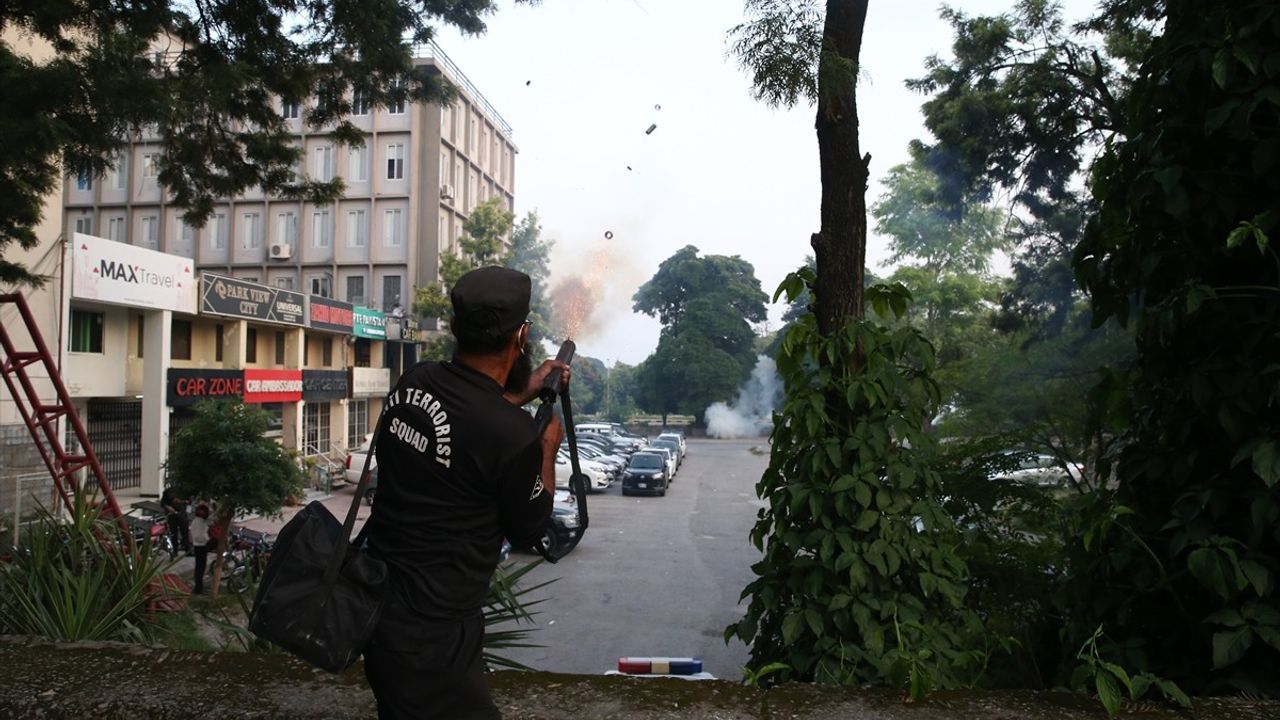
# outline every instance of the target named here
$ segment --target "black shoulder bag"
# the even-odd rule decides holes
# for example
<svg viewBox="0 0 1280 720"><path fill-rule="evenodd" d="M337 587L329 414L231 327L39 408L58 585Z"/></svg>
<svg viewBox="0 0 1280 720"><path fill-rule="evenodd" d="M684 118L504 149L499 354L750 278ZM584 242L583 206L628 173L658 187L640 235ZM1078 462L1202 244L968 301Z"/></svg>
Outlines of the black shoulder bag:
<svg viewBox="0 0 1280 720"><path fill-rule="evenodd" d="M360 502L369 483L370 467L390 402L385 402L371 441L356 491L343 524L319 501L313 501L288 521L279 535L259 585L249 621L249 629L258 636L276 644L304 660L329 672L340 672L356 661L373 635L382 611L387 581L386 563L369 556L350 541Z"/></svg>

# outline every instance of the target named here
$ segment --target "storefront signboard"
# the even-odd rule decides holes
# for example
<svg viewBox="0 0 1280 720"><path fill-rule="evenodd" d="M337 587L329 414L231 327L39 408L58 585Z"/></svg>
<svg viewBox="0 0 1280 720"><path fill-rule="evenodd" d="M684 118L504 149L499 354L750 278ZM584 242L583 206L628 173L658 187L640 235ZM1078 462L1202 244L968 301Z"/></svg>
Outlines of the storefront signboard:
<svg viewBox="0 0 1280 720"><path fill-rule="evenodd" d="M303 370L302 378L303 386L303 399L309 402L314 401L324 401L347 398L350 385L347 370Z"/></svg>
<svg viewBox="0 0 1280 720"><path fill-rule="evenodd" d="M216 399L241 399L244 392L244 375L242 370L230 370L182 369L172 368L168 370L167 385L167 398L169 406L189 406L203 400Z"/></svg>
<svg viewBox="0 0 1280 720"><path fill-rule="evenodd" d="M351 398L378 397L386 395L390 390L390 368L383 368L352 367L351 372Z"/></svg>
<svg viewBox="0 0 1280 720"><path fill-rule="evenodd" d="M353 306L349 303L311 294L308 299L309 310L308 315L308 327L347 334L351 334L353 330L354 317Z"/></svg>
<svg viewBox="0 0 1280 720"><path fill-rule="evenodd" d="M305 296L296 292L205 272L201 274L200 313L226 316L288 325L301 326L305 324Z"/></svg>
<svg viewBox="0 0 1280 720"><path fill-rule="evenodd" d="M358 337L382 340L386 339L385 318L383 313L356 305L354 309L354 321L353 334Z"/></svg>
<svg viewBox="0 0 1280 720"><path fill-rule="evenodd" d="M72 297L119 305L196 314L196 288L190 259L80 233L73 233Z"/></svg>
<svg viewBox="0 0 1280 720"><path fill-rule="evenodd" d="M419 324L416 318L404 316L405 317L386 317L386 340L414 343L419 341Z"/></svg>
<svg viewBox="0 0 1280 720"><path fill-rule="evenodd" d="M244 369L244 402L251 403L295 402L302 399L303 387L302 371L295 369Z"/></svg>

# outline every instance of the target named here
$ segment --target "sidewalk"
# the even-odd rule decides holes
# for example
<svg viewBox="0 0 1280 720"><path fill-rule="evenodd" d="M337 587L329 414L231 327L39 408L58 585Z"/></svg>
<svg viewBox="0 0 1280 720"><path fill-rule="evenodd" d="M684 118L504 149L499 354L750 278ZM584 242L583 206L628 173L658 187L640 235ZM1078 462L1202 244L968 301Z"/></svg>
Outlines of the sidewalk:
<svg viewBox="0 0 1280 720"><path fill-rule="evenodd" d="M348 484L327 494L308 490L303 501L297 506L283 508L280 517L272 517L247 514L239 517L233 522L233 526L275 534L298 512L314 500L319 500L341 521L345 520L356 486ZM181 553L167 571L177 575L190 585L194 572L194 558ZM153 497L145 497L135 488L112 491L122 512L128 513L133 503L143 500L157 500ZM369 515L372 506L362 502L359 508L354 533L358 532Z"/></svg>

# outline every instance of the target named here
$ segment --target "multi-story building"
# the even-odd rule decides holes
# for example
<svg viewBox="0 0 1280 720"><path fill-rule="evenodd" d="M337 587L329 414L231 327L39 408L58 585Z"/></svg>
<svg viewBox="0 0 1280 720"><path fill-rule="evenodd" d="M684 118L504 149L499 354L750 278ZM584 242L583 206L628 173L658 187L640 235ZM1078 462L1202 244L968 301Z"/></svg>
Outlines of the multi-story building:
<svg viewBox="0 0 1280 720"><path fill-rule="evenodd" d="M193 259L197 268L277 287L341 300L389 313L410 307L415 287L438 279L439 253L454 247L465 218L475 205L496 195L513 210L515 155L510 126L448 57L433 43L416 48L414 64L432 66L461 91L452 105L409 103L376 109L354 96L352 121L364 134L363 144L339 146L326 129L314 130L304 125L305 107L280 102L280 113L289 122L305 155L300 172L320 181L341 177L347 189L339 201L324 205L270 197L254 190L218 203L207 225L198 229L182 222L182 209L172 205L157 181L158 141L153 135L133 138L104 177L81 175L70 178L63 189L65 235L77 231Z"/></svg>
<svg viewBox="0 0 1280 720"><path fill-rule="evenodd" d="M461 90L449 106L412 104L375 110L355 97L354 124L365 132L362 145L338 146L329 133L304 127L302 106L279 105L305 151L303 172L319 179L344 178L347 193L326 206L248 193L219 202L208 225L198 229L186 224L156 180L157 137L134 137L104 176L72 175L50 201L38 248L14 256L50 279L43 290L25 293L112 485L153 496L161 490L169 440L186 423L192 403L207 397L236 397L265 406L278 421L272 432L286 445L308 454L332 454L360 444L376 419L389 383L412 358L417 325L404 316L415 286L438 279L439 255L454 247L464 220L477 203L496 196L513 208L515 152L510 127L450 60L433 45L421 47L414 62L436 68ZM6 489L21 487L21 472L37 481L42 471L11 403L0 400L0 506ZM174 278L176 293L111 290L106 269L129 265ZM134 246L125 249L89 238L73 242L76 232ZM218 302L239 296L271 298L261 303ZM266 303L287 311L269 313Z"/></svg>

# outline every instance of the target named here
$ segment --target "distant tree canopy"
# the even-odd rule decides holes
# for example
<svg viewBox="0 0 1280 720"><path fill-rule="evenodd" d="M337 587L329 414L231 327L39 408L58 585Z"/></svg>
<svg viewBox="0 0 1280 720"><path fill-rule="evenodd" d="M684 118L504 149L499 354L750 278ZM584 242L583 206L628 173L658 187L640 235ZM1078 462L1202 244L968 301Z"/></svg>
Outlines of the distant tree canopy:
<svg viewBox="0 0 1280 720"><path fill-rule="evenodd" d="M131 137L146 128L158 131L162 145L157 178L193 225L203 225L217 201L257 186L270 195L327 202L342 194L342 181L317 181L294 175L302 152L280 111L279 100L302 104L308 128L324 129L341 142L355 142L362 136L348 118L357 99L378 107L411 100L440 101L453 93L438 71L411 63L411 46L433 38L432 22L442 22L474 34L485 31L483 17L495 10L492 0L386 0L378 3L296 2L289 0L226 0L222 2L64 3L9 3L0 8L0 28L51 44L55 56L47 62L35 62L6 42L0 44L0 123L6 140L0 147L0 250L15 241L25 248L33 247L44 200L65 172L102 175ZM0 283L37 281L24 268L0 258Z"/></svg>
<svg viewBox="0 0 1280 720"><path fill-rule="evenodd" d="M657 273L634 294L634 310L657 317L663 324L657 350L636 369L637 401L644 410L662 414L679 413L696 415L700 423L704 410L713 402L731 399L755 365L753 322L762 322L766 317L765 296L750 264L741 258L712 255L699 257L697 247L686 246L661 263Z"/></svg>

